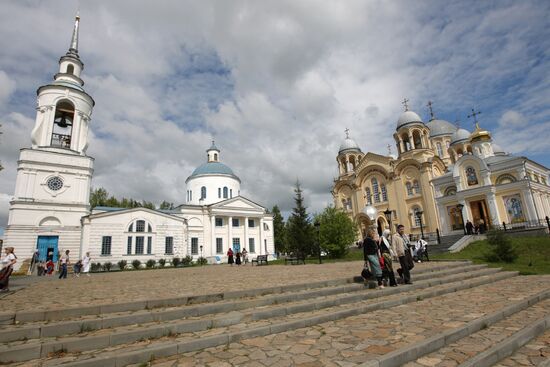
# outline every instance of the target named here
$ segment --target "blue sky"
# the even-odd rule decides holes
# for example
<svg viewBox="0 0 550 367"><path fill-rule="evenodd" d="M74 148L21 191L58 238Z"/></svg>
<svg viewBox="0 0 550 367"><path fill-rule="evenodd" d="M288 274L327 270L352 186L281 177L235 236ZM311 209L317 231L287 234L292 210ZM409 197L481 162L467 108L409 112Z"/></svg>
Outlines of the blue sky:
<svg viewBox="0 0 550 367"><path fill-rule="evenodd" d="M550 127L550 3L546 1L260 1L167 1L157 2L111 1L78 2L29 0L0 2L0 118L3 134L0 138L0 157L5 168L0 174L0 228L6 224L9 199L13 193L19 148L30 146L30 132L35 121L35 88L50 81L57 70L57 61L68 49L76 8L81 8L80 56L85 64L83 76L86 89L97 101L92 118L89 154L96 159L93 185L105 187L112 194L157 202L164 200L183 203L186 177L203 161L212 136L222 151L222 160L242 178L242 194L268 207L278 204L285 212L292 208L293 184L298 178L302 183L310 211L318 211L331 202L330 188L337 169L335 158L346 127L364 151L386 154L405 96L411 100L410 107L427 120L426 102L433 101L436 116L471 130L474 123L466 117L473 107L482 111L479 124L492 132L497 143L514 154L525 155L550 168L550 145L547 138Z"/></svg>

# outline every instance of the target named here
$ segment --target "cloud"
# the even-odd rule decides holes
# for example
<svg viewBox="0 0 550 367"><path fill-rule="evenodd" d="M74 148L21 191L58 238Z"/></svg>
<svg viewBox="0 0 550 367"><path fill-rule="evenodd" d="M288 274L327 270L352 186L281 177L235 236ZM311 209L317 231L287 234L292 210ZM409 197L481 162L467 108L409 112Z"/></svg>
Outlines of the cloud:
<svg viewBox="0 0 550 367"><path fill-rule="evenodd" d="M293 208L293 184L300 179L310 211L319 211L331 201L330 189L337 172L336 155L346 127L364 151L386 154L401 108L400 100L409 97L411 108L427 118L426 102L432 99L437 117L454 122L457 116L469 130L472 123L465 117L472 107L482 110L481 125L491 130L498 143L519 154L548 152L548 146L542 138L550 120L550 79L549 70L550 31L546 25L550 11L547 1L512 2L429 2L335 1L221 2L167 1L159 4L123 0L81 3L80 55L85 65L83 76L86 89L96 101L91 124L89 154L95 158L94 187L103 186L112 194L157 202L166 200L181 204L185 197L185 178L205 160L205 151L214 137L222 158L242 180L242 194L268 207L277 203L286 214ZM21 2L11 1L0 4L0 66L0 119L5 134L0 139L0 151L5 170L0 173L0 194L12 196L19 148L30 146L29 135L33 125L36 87L48 83L57 71L57 62L68 46L75 9L61 2L35 1ZM0 227L6 222L7 210L0 208Z"/></svg>

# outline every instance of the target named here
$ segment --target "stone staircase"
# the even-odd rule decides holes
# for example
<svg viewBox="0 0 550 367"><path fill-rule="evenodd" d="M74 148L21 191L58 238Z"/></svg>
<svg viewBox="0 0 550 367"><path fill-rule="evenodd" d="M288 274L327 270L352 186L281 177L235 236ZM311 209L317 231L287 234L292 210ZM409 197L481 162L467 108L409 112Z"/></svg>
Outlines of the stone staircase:
<svg viewBox="0 0 550 367"><path fill-rule="evenodd" d="M505 341L508 351L516 351L531 337L539 334L550 326L548 318L550 286L549 277L528 278L518 277L517 273L464 262L454 262L413 269L413 284L376 290L349 278L212 294L99 305L48 311L29 311L0 314L0 364L19 366L79 366L178 365L175 360L181 360L182 365L296 365L387 366L427 366L426 361L451 360L458 354L466 356L459 363L466 363ZM509 340L522 331L520 338ZM495 363L490 356L485 359Z"/></svg>
<svg viewBox="0 0 550 367"><path fill-rule="evenodd" d="M449 248L464 236L463 234L456 234L458 235L453 235L443 236L439 239L441 239L440 244L430 244L428 247L429 254L436 254L446 252L450 249Z"/></svg>

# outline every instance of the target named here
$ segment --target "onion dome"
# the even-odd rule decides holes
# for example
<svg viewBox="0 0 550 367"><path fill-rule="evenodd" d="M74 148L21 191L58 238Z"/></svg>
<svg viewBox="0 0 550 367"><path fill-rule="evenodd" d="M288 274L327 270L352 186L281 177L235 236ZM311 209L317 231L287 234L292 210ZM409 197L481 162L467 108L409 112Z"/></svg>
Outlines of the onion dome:
<svg viewBox="0 0 550 367"><path fill-rule="evenodd" d="M430 129L430 138L445 135L451 135L457 131L457 127L449 122L444 120L435 119L430 121L425 125Z"/></svg>
<svg viewBox="0 0 550 367"><path fill-rule="evenodd" d="M361 152L361 150L355 140L351 139L353 138L346 137L344 141L341 144L339 150L339 154L345 151L349 151L354 150L360 152Z"/></svg>
<svg viewBox="0 0 550 367"><path fill-rule="evenodd" d="M240 180L233 172L231 168L224 164L219 162L208 162L201 165L195 169L191 175L187 178L186 182L195 177L202 176L220 176L218 175L230 176L240 181Z"/></svg>
<svg viewBox="0 0 550 367"><path fill-rule="evenodd" d="M491 137L489 132L480 128L478 123L476 123L476 127L474 131L470 136L470 140L473 142L480 141L486 141L491 140Z"/></svg>
<svg viewBox="0 0 550 367"><path fill-rule="evenodd" d="M460 128L459 128L452 134L451 139L451 145L457 143L467 141L470 139L470 132L464 129Z"/></svg>
<svg viewBox="0 0 550 367"><path fill-rule="evenodd" d="M411 123L423 123L423 122L417 113L413 112L414 111L407 110L401 114L397 122L397 126L396 130L399 130L401 127Z"/></svg>

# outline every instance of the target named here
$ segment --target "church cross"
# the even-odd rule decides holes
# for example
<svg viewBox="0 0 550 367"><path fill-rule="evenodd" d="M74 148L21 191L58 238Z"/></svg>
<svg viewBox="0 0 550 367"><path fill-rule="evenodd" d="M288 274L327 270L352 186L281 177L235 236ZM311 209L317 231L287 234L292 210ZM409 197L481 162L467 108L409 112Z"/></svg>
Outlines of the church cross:
<svg viewBox="0 0 550 367"><path fill-rule="evenodd" d="M478 115L482 113L481 111L477 112L476 112L473 107L472 109L472 113L467 117L469 118L473 117L474 121L474 122L477 126L478 123L477 116Z"/></svg>
<svg viewBox="0 0 550 367"><path fill-rule="evenodd" d="M404 105L405 109L405 111L408 111L408 105L409 99L405 98L404 99L402 103Z"/></svg>
<svg viewBox="0 0 550 367"><path fill-rule="evenodd" d="M391 156L392 153L391 146L389 143L387 146L388 152L388 156Z"/></svg>
<svg viewBox="0 0 550 367"><path fill-rule="evenodd" d="M428 101L427 105L430 113L431 118L430 121L435 119L435 117L433 111L433 106L432 108L433 104L432 101Z"/></svg>
<svg viewBox="0 0 550 367"><path fill-rule="evenodd" d="M346 135L346 139L350 138L349 137L349 131L350 131L347 127L345 130Z"/></svg>

